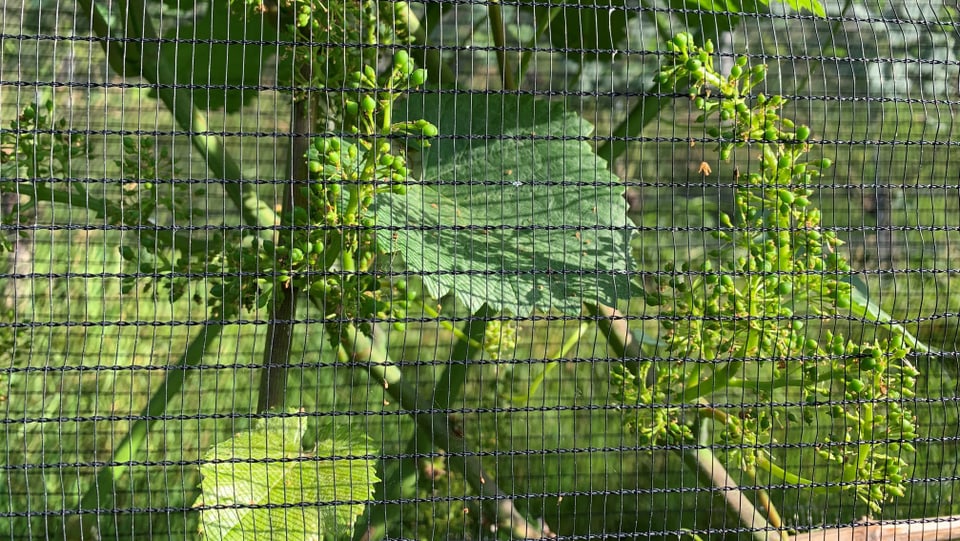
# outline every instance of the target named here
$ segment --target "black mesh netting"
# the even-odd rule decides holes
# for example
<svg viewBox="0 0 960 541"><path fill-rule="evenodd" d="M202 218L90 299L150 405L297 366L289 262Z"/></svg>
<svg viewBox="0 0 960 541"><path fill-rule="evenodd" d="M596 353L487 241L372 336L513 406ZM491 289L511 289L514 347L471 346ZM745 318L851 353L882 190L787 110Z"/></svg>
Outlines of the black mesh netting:
<svg viewBox="0 0 960 541"><path fill-rule="evenodd" d="M960 539L957 382L960 338L960 135L960 6L955 2L820 0L503 0L4 0L0 14L0 191L3 231L0 240L0 536L11 539L324 539L328 541L543 539Z"/></svg>

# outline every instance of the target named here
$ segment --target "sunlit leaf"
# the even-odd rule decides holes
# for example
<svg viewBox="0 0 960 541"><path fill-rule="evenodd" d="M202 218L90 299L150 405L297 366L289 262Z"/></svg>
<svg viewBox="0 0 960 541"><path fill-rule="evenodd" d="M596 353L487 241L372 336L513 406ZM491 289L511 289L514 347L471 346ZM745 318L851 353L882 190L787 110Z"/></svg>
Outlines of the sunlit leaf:
<svg viewBox="0 0 960 541"><path fill-rule="evenodd" d="M431 96L409 102L408 118L425 118L438 126L440 135L424 155L424 185L411 187L406 195L381 195L376 202L379 241L383 250L400 254L411 271L424 274L424 282L435 297L452 292L474 312L487 302L493 309L526 315L535 309L579 314L583 302L615 303L633 292L628 274L631 269L628 220L622 186L584 140L592 131L591 125L559 104L536 100L527 96Z"/></svg>

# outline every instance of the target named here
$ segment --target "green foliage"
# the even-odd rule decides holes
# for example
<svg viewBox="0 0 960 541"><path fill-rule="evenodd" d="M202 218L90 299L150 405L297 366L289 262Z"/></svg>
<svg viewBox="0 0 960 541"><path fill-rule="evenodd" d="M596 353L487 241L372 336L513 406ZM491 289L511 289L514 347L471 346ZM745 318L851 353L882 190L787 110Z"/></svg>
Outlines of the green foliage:
<svg viewBox="0 0 960 541"><path fill-rule="evenodd" d="M355 521L363 513L364 501L371 497L377 479L371 454L370 441L353 430L334 430L333 425L321 429L314 449L304 450L301 445L307 423L302 416L262 419L251 429L215 446L205 455L201 466L202 492L194 506L201 508L202 518L201 532L207 539L226 540L273 538L278 535L286 539L318 539L328 535L334 537L351 532Z"/></svg>
<svg viewBox="0 0 960 541"><path fill-rule="evenodd" d="M0 152L0 192L18 194L26 199L18 202L13 212L3 217L4 224L14 224L23 213L35 212L40 201L52 202L63 199L82 198L87 196L86 188L81 182L65 183L57 180L73 178L72 169L91 155L91 148L83 134L70 133L67 129L67 118L54 119L54 103L48 100L42 104L38 103L26 106L0 135L0 147L11 151ZM10 249L5 238L0 241L0 247Z"/></svg>
<svg viewBox="0 0 960 541"><path fill-rule="evenodd" d="M564 8L555 18L549 29L550 42L553 47L566 50L565 55L576 61L593 60L609 60L628 34L628 24L640 12L626 9L624 0L607 0L603 2L582 2L578 5Z"/></svg>
<svg viewBox="0 0 960 541"><path fill-rule="evenodd" d="M788 483L809 487L814 482L777 466L764 446L773 442L774 427L786 432L822 422L817 412L827 412L837 431L821 436L817 452L842 469L841 490L852 490L875 511L893 496L903 496L903 451L914 451L909 441L917 437L912 414L900 403L912 397L916 371L907 359L910 336L897 326L888 326L890 340L855 345L834 332L819 340L818 329L807 329L809 321L824 321L865 309L847 279L851 269L839 254L836 234L820 228L820 212L812 205L810 184L830 162L808 162L803 159L809 148L810 130L778 115L786 100L752 92L765 78L766 66L749 66L745 57L738 58L728 77L717 74L710 44L695 46L691 35L680 34L669 43L675 57L655 78L662 87L689 95L709 135L718 139L721 159L728 160L735 148L748 147L761 163L748 175L736 174L735 221L723 214L716 236L721 245L701 261L666 266L653 287L645 288L646 304L660 308L661 338L671 357L690 361L657 365L649 385L647 373L655 368L646 362L637 373L618 368L614 381L624 402L632 404L673 404L667 408L642 409L648 418L627 419L647 441L693 441L695 432L691 416L685 416L680 404L700 404L699 416L719 421L720 441L735 445L728 456L749 474L761 470ZM803 403L801 420L789 406L729 413L711 403Z"/></svg>
<svg viewBox="0 0 960 541"><path fill-rule="evenodd" d="M187 86L198 106L211 109L224 109L228 112L236 112L258 94L256 87L260 84L262 67L272 50L268 47L241 43L245 41L275 41L279 38L276 29L264 15L254 16L240 8L236 0L203 0L201 15L192 25L174 25L163 35L170 40L160 43L160 55L175 68L176 84ZM192 2L189 6L180 3L177 8L185 12L196 8ZM150 81L151 73L143 73Z"/></svg>
<svg viewBox="0 0 960 541"><path fill-rule="evenodd" d="M535 310L580 314L582 302L615 302L632 291L626 272L630 269L629 232L622 186L585 142L576 139L590 136L593 126L560 105L531 98L494 95L470 98L431 96L408 101L405 114L412 118L424 118L438 126L441 136L423 156L423 182L409 187L407 196L385 194L376 200L377 222L384 225L415 224L395 231L385 228L376 232L383 251L399 254L409 269L422 274L432 296L439 297L451 292L474 313L484 304L522 317ZM491 288L480 278L495 268L500 284ZM478 139L491 125L503 127L497 138ZM471 190L461 189L465 181L471 182ZM474 179L487 179L478 185Z"/></svg>

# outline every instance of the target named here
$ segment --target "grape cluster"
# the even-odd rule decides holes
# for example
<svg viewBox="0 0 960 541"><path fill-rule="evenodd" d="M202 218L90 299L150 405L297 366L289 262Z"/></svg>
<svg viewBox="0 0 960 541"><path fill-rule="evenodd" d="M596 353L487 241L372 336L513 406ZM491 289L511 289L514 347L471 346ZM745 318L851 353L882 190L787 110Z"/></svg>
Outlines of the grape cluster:
<svg viewBox="0 0 960 541"><path fill-rule="evenodd" d="M695 417L678 408L638 408L624 421L650 441L694 441L692 431L683 429L697 417L707 416L722 422L716 438L731 444L727 456L752 474L759 470L796 485L814 483L771 463L775 457L762 449L775 440L776 428L801 423L832 426L820 413L829 414L834 432L818 441L817 452L842 470L844 484L838 489L850 491L877 512L881 503L904 493L902 452L914 450L910 441L918 436L913 417L900 401L911 396L916 370L908 363L903 333L891 332L891 340L855 345L839 335L811 338L803 327L809 313L822 317L844 316L857 301L852 284L841 277L850 271L835 233L821 228L821 212L811 203L811 183L830 160L808 160L810 130L778 115L787 100L752 92L765 78L766 66L748 67L746 57L737 60L728 77L716 72L711 46L696 47L691 36L683 34L669 42L675 57L657 76L656 81L688 95L702 115L697 119L718 142L721 158L728 159L734 148L748 146L758 162L744 178L735 172L735 221L725 214L714 234L722 243L702 260L666 265L659 277L644 287L646 305L658 307L662 331L659 341L673 357L691 362L661 364L637 374L622 366L613 371L612 382L620 398L629 404L708 403L732 389L752 395L753 401L777 405L770 408L704 408ZM799 417L790 405L777 403L785 393L803 398ZM798 318L794 310L809 311Z"/></svg>
<svg viewBox="0 0 960 541"><path fill-rule="evenodd" d="M501 315L486 322L482 344L483 350L490 359L497 360L512 357L517 345L517 336L520 329L518 322L514 319L506 317Z"/></svg>

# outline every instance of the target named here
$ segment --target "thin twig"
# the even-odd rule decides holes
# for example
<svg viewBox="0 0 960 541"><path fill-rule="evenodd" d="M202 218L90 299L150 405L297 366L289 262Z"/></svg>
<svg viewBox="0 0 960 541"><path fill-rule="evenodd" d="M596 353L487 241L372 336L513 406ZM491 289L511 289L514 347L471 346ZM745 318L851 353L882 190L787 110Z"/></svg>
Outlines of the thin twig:
<svg viewBox="0 0 960 541"><path fill-rule="evenodd" d="M563 11L564 7L552 7L547 10L546 14L542 14L542 8L536 7L534 13L541 12L541 16L538 17L536 29L534 34L528 42L523 45L523 51L520 56L519 67L519 76L520 80L524 80L530 62L535 52L535 48L540 38L550 25L557 15Z"/></svg>
<svg viewBox="0 0 960 541"><path fill-rule="evenodd" d="M499 0L491 0L488 6L488 19L490 24L492 36L496 47L496 52L502 84L503 90L517 90L518 88L515 75L509 61L509 57L506 48L506 30L503 18L501 5L499 4Z"/></svg>
<svg viewBox="0 0 960 541"><path fill-rule="evenodd" d="M405 382L399 369L390 360L385 349L385 341L373 340L348 323L328 325L328 330L338 336L341 344L351 357L351 361L366 364L372 376L383 385L387 393L406 410L417 413L413 416L420 430L430 435L435 451L443 450L454 467L463 472L468 483L481 498L484 508L498 527L509 531L515 539L541 539L555 537L545 524L540 525L530 522L518 511L512 498L498 486L493 477L484 470L479 456L473 452L459 431L455 421L442 413L438 413L427 403L421 399L418 390Z"/></svg>
<svg viewBox="0 0 960 541"><path fill-rule="evenodd" d="M275 278L273 290L274 294L269 325L266 338L258 399L258 413L280 408L284 405L289 370L288 367L296 316L298 292L294 288L291 280L286 282L282 292L279 280ZM310 177L305 158L310 142L309 135L313 129L315 108L312 96L307 96L301 99L295 100L291 111L292 117L287 170L289 183L283 187L282 210L287 216L287 225L292 227L294 208L306 208L308 202L302 192ZM295 230L290 229L288 245L292 246ZM278 294L282 300L278 301Z"/></svg>
<svg viewBox="0 0 960 541"><path fill-rule="evenodd" d="M482 341L489 319L490 307L485 304L466 321L463 331L457 328L457 340L451 353L450 360L435 383L431 401L433 410L449 409L452 399L460 395L466 376L467 361L476 358L482 349ZM432 452L430 434L418 429L409 439L404 450L404 457L389 461L384 470L384 479L378 486L376 497L378 501L395 501L408 496L402 491L416 487L412 481L417 473L417 462L412 454ZM387 527L393 523L397 512L398 505L381 503L367 506L363 516L359 519L353 536L354 541L378 541L386 535ZM373 338L375 342L384 338L381 333L375 332ZM376 347L386 350L386 344Z"/></svg>
<svg viewBox="0 0 960 541"><path fill-rule="evenodd" d="M739 517L742 524L751 530L754 541L780 541L780 534L767 521L739 488L737 484L724 467L710 450L705 447L683 452L682 457L685 464L691 469L697 472L698 476L716 489L723 498L728 508Z"/></svg>

